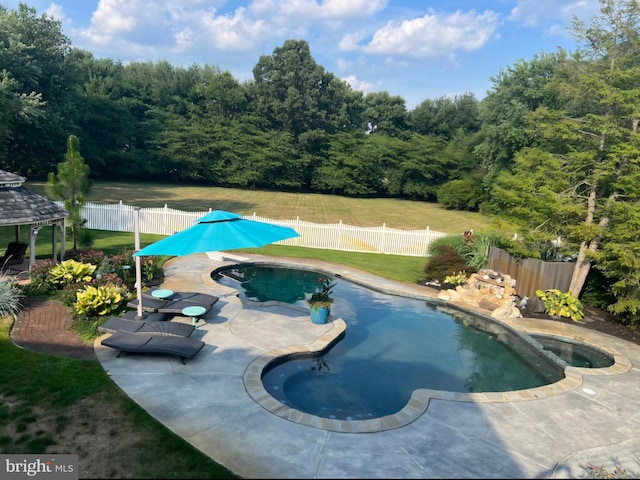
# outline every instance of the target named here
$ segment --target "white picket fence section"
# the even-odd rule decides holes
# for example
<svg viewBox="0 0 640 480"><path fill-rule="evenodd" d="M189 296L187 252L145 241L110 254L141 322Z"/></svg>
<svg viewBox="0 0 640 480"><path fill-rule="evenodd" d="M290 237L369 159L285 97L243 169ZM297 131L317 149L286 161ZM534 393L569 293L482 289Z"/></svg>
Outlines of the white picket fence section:
<svg viewBox="0 0 640 480"><path fill-rule="evenodd" d="M404 230L386 227L385 223L379 227L357 227L340 222L336 224L318 224L301 220L275 220L257 216L254 212L253 216L243 216L243 218L294 228L301 236L277 242L275 244L356 252L380 253L407 256L427 257L430 243L436 239L448 235L442 232L432 231L428 227L424 230ZM135 215L139 209L139 225L140 233L164 235L168 236L192 226L198 219L211 211L189 212L172 209L166 205L161 208L143 208L127 205L122 202L115 204L106 204L88 203L81 209L81 216L87 221L85 227L90 229L125 232L135 232ZM62 206L64 202L55 202Z"/></svg>

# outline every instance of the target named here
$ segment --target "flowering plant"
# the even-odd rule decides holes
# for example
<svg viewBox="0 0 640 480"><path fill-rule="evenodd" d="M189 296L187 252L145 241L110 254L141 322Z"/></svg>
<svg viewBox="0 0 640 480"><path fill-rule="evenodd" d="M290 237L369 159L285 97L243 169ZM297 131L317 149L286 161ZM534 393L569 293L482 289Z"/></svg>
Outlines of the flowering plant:
<svg viewBox="0 0 640 480"><path fill-rule="evenodd" d="M330 308L334 300L334 299L330 297L331 291L336 284L334 281L333 284L329 278L318 278L321 285L308 299L308 304L316 310L321 307L326 308Z"/></svg>

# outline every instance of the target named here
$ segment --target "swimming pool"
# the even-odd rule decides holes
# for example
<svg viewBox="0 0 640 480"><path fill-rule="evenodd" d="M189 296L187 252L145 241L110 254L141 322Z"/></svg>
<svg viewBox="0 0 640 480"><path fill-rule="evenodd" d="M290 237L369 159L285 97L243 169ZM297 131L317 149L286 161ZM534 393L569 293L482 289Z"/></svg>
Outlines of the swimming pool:
<svg viewBox="0 0 640 480"><path fill-rule="evenodd" d="M267 392L284 405L320 417L346 420L376 418L397 412L407 404L413 391L420 388L456 392L500 392L526 389L557 382L564 377L563 368L533 342L495 321L420 300L385 294L338 278L333 291L334 303L331 315L343 318L347 325L344 337L321 355L313 354L290 355L272 362L262 371L262 381ZM236 289L243 299L263 302L275 300L305 306L305 294L313 292L319 280L327 276L319 272L262 265L247 265L240 267L218 269L211 275L215 281ZM281 295L290 289L298 293Z"/></svg>
<svg viewBox="0 0 640 480"><path fill-rule="evenodd" d="M569 365L584 368L603 368L612 366L615 362L613 357L608 353L591 346L580 343L569 339L537 334L533 334L530 336L540 343L544 349L553 353Z"/></svg>

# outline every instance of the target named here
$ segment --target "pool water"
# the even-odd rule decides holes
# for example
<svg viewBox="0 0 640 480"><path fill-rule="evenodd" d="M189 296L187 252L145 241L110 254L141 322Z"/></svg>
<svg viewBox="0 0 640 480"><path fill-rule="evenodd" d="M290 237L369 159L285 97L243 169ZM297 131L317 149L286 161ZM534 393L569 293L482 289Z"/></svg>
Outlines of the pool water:
<svg viewBox="0 0 640 480"><path fill-rule="evenodd" d="M568 364L576 367L589 368L602 368L612 366L615 362L613 357L605 352L581 343L571 341L567 339L540 335L532 335L532 337L542 345L544 349L551 352L560 358Z"/></svg>
<svg viewBox="0 0 640 480"><path fill-rule="evenodd" d="M413 391L422 388L459 392L499 392L532 388L556 382L564 377L563 368L521 337L495 322L421 300L385 294L338 278L332 294L335 300L330 313L345 320L347 326L344 338L320 356L307 354L288 358L272 364L263 372L262 381L265 388L273 397L292 408L321 417L343 419L369 419L395 413L405 407ZM240 297L260 301L278 300L306 306L305 298L326 275L317 272L255 265L214 273L213 278L220 283L238 289ZM289 283L289 276L297 279Z"/></svg>

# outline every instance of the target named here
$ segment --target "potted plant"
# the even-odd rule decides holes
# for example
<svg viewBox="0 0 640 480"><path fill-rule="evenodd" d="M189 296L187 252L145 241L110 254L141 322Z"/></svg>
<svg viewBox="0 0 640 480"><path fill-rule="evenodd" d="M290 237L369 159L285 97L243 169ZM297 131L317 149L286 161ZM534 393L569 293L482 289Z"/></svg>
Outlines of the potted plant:
<svg viewBox="0 0 640 480"><path fill-rule="evenodd" d="M320 278L319 281L321 285L308 299L308 303L310 307L310 313L312 322L316 324L322 324L326 323L330 312L331 306L334 300L330 295L332 288L337 284L331 282L331 280L327 278L326 279Z"/></svg>

